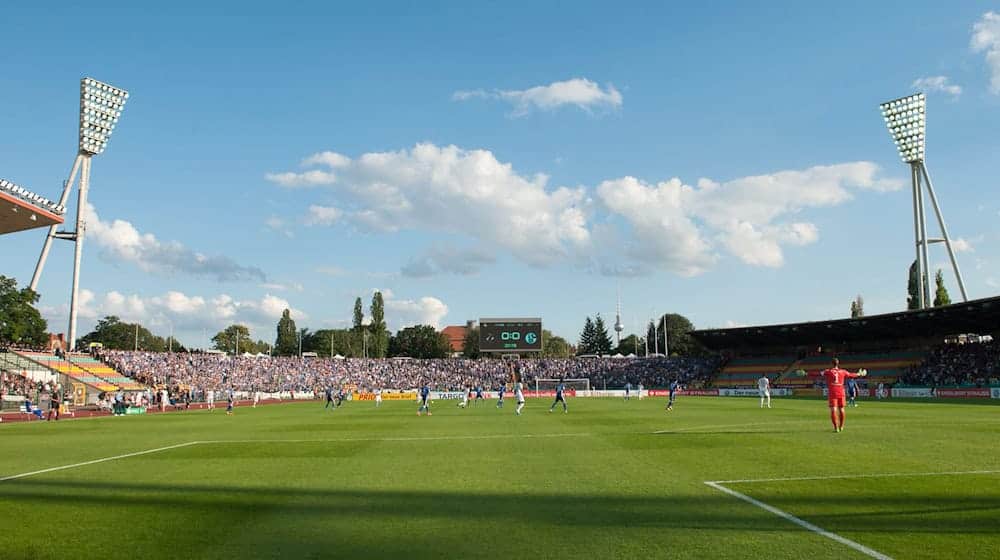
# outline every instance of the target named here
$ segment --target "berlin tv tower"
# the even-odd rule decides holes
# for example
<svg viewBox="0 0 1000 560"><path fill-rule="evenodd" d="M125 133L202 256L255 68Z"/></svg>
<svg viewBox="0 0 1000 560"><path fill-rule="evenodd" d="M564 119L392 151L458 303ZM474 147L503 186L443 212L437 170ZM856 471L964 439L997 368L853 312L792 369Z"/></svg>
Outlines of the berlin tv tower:
<svg viewBox="0 0 1000 560"><path fill-rule="evenodd" d="M614 325L614 329L616 333L616 342L619 347L621 343L621 335L624 330L624 326L621 319L621 311L620 290L619 288L617 295L616 320Z"/></svg>

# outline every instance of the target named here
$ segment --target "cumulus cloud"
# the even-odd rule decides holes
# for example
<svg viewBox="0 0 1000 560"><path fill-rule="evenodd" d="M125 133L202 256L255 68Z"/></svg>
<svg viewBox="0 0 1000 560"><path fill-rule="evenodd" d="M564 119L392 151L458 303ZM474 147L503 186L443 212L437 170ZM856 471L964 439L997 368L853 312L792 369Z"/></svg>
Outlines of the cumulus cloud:
<svg viewBox="0 0 1000 560"><path fill-rule="evenodd" d="M426 324L440 329L442 319L448 314L448 307L438 298L427 296L415 300L405 299L397 299L391 292L383 291L387 323L395 330L419 324Z"/></svg>
<svg viewBox="0 0 1000 560"><path fill-rule="evenodd" d="M636 276L660 268L684 275L695 275L710 269L726 252L753 266L780 267L784 262L784 248L814 244L821 232L802 215L808 210L842 205L860 191L884 192L900 189L903 181L882 178L875 163L852 162L718 181L703 178L690 185L675 177L655 184L630 176L600 182L595 188L549 186L546 174L522 175L487 151L420 143L410 150L364 154L354 159L328 152L305 159L321 165L338 165L338 179L330 188L341 204L330 208L331 222L344 221L358 229L381 232L420 231L441 232L476 241L476 250L435 247L410 259L400 272L413 278L442 274L473 274L503 251L534 267L564 262L605 275Z"/></svg>
<svg viewBox="0 0 1000 560"><path fill-rule="evenodd" d="M951 83L949 78L945 76L932 76L930 77L923 77L916 80L911 84L911 87L928 92L941 92L949 95L955 98L959 97L963 91L961 86Z"/></svg>
<svg viewBox="0 0 1000 560"><path fill-rule="evenodd" d="M974 248L972 242L964 238L960 237L951 241L952 249L956 252L973 252Z"/></svg>
<svg viewBox="0 0 1000 560"><path fill-rule="evenodd" d="M310 205L305 218L306 225L315 226L319 225L324 226L332 225L338 221L342 215L342 211L337 208L333 207L318 205Z"/></svg>
<svg viewBox="0 0 1000 560"><path fill-rule="evenodd" d="M265 273L258 267L241 265L229 257L220 255L208 256L194 251L175 241L163 242L150 233L142 233L130 222L117 219L108 223L101 220L93 205L88 204L86 209L87 239L96 243L101 249L100 255L109 260L133 263L141 269L148 272L178 273L210 278L220 281L265 281Z"/></svg>
<svg viewBox="0 0 1000 560"><path fill-rule="evenodd" d="M157 331L172 326L179 330L198 331L205 329L210 331L210 335L230 324L237 323L248 325L257 337L267 339L284 309L290 309L292 318L299 322L308 318L305 313L291 306L287 300L267 293L258 299L239 299L227 294L221 294L211 297L189 295L179 291L169 291L164 294L146 297L139 294L126 294L113 290L99 296L89 289L81 289L79 315L82 322L82 332L86 332L99 319L109 315L114 315L127 322L138 322ZM56 307L41 308L42 313L49 321L64 322L68 315L67 305Z"/></svg>
<svg viewBox="0 0 1000 560"><path fill-rule="evenodd" d="M292 188L301 187L312 187L333 184L336 180L335 174L331 172L319 170L313 170L302 173L287 172L283 173L270 173L266 174L266 178L271 181L284 187Z"/></svg>
<svg viewBox="0 0 1000 560"><path fill-rule="evenodd" d="M271 216L265 220L265 225L268 230L278 233L288 238L294 238L294 233L288 226L285 220L275 216Z"/></svg>
<svg viewBox="0 0 1000 560"><path fill-rule="evenodd" d="M990 89L993 94L1000 94L1000 14L989 10L974 24L970 44L974 52L984 52L991 76Z"/></svg>
<svg viewBox="0 0 1000 560"><path fill-rule="evenodd" d="M590 202L582 188L547 189L547 175L525 177L515 172L510 164L499 162L491 152L484 150L464 150L454 146L439 147L432 144L418 144L413 149L394 152L367 153L354 160L348 160L340 169L340 177L333 187L355 209L341 213L330 210L334 220L343 217L360 229L381 232L394 232L402 230L426 230L473 236L482 240L489 246L504 248L528 263L543 265L555 258L570 255L589 243L586 212ZM309 215L318 224L325 213L314 217L312 207Z"/></svg>
<svg viewBox="0 0 1000 560"><path fill-rule="evenodd" d="M401 275L416 278L424 278L442 274L449 274L467 276L478 274L483 266L495 263L496 259L493 254L480 248L460 248L445 246L438 246L430 249L411 260L401 268Z"/></svg>
<svg viewBox="0 0 1000 560"><path fill-rule="evenodd" d="M551 111L566 106L574 106L588 112L598 109L612 110L621 108L623 101L622 94L611 84L602 89L600 85L586 78L574 78L569 80L554 82L550 84L537 86L522 90L468 90L456 91L452 96L453 100L462 101L473 99L496 99L504 101L512 105L511 115L515 117L525 116L533 110Z"/></svg>

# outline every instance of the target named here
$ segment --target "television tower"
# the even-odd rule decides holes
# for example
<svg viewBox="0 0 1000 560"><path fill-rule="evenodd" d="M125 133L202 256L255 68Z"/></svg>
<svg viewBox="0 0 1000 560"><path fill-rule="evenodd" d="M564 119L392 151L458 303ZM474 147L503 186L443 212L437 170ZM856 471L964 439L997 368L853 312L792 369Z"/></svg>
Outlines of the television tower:
<svg viewBox="0 0 1000 560"><path fill-rule="evenodd" d="M619 288L617 295L616 320L614 325L614 329L616 333L616 342L619 347L621 343L621 335L624 330L624 326L621 319L621 311L620 290Z"/></svg>

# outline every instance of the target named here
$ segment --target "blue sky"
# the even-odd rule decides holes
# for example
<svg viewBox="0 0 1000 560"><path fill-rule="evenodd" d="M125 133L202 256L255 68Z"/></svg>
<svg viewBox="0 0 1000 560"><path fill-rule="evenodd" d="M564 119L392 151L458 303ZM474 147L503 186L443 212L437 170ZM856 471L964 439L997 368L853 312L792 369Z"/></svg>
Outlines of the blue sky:
<svg viewBox="0 0 1000 560"><path fill-rule="evenodd" d="M864 296L868 313L898 311L904 304L907 266L912 259L912 216L907 169L898 159L878 113L877 103L915 91L921 78L928 96L928 162L959 256L971 298L1000 293L1000 192L995 167L1000 138L1000 4L993 2L881 4L743 3L501 3L215 4L174 2L165 7L107 3L96 17L58 6L22 3L5 9L5 47L0 53L0 174L54 200L76 150L78 79L87 75L130 90L131 97L107 150L93 161L91 212L81 285L88 293L79 331L86 332L105 313L143 321L164 334L172 324L182 342L197 346L230 321L249 323L256 337L272 339L275 315L288 305L311 330L345 324L356 296L387 290L390 327L426 322L442 326L485 316L539 316L557 333L575 341L585 315L613 316L619 286L628 330L659 312L683 312L700 328L844 317L855 294ZM56 243L39 289L52 330L64 331L72 254L69 243ZM1 272L27 284L44 234L34 231L0 237ZM931 250L934 268L948 262L943 249Z"/></svg>

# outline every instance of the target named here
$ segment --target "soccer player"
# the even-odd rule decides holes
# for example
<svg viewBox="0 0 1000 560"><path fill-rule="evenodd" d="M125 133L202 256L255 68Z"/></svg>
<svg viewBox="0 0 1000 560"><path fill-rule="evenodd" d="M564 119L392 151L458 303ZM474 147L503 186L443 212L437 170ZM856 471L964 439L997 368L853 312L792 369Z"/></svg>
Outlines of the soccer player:
<svg viewBox="0 0 1000 560"><path fill-rule="evenodd" d="M470 389L463 389L462 396L458 404L456 405L460 408L466 408L468 404L469 400Z"/></svg>
<svg viewBox="0 0 1000 560"><path fill-rule="evenodd" d="M525 398L523 392L523 386L522 382L518 379L514 384L515 394L515 398L517 405L515 411L516 415L520 415L523 408L525 404Z"/></svg>
<svg viewBox="0 0 1000 560"><path fill-rule="evenodd" d="M809 376L822 376L825 380L828 392L828 402L831 420L835 433L843 432L845 419L845 390L844 386L845 380L868 375L865 369L861 369L856 373L852 373L839 367L839 359L833 358L831 368Z"/></svg>
<svg viewBox="0 0 1000 560"><path fill-rule="evenodd" d="M376 408L380 408L382 401L382 389L378 387L375 391L375 402Z"/></svg>
<svg viewBox="0 0 1000 560"><path fill-rule="evenodd" d="M206 394L207 409L214 410L215 406L215 392L213 389L209 389Z"/></svg>
<svg viewBox="0 0 1000 560"><path fill-rule="evenodd" d="M420 416L425 410L428 416L433 415L429 409L429 397L430 391L429 386L425 384L420 390L420 406L418 409L417 415Z"/></svg>
<svg viewBox="0 0 1000 560"><path fill-rule="evenodd" d="M566 402L564 393L565 389L565 384L561 381L556 385L556 390L555 399L550 408L548 413L552 413L556 405L561 402L562 403L563 411L564 413L568 413L567 403Z"/></svg>
<svg viewBox="0 0 1000 560"><path fill-rule="evenodd" d="M234 393L232 389L229 389L227 396L227 405L226 414L231 416L233 414L234 404Z"/></svg>
<svg viewBox="0 0 1000 560"><path fill-rule="evenodd" d="M479 402L485 398L483 392L482 387L480 386L476 386L475 389L475 403L478 405Z"/></svg>
<svg viewBox="0 0 1000 560"><path fill-rule="evenodd" d="M498 400L496 404L496 408L503 408L505 392L506 390L506 383L501 383L501 384L498 390Z"/></svg>
<svg viewBox="0 0 1000 560"><path fill-rule="evenodd" d="M668 387L669 391L669 398L668 403L666 409L668 411L672 411L674 403L676 399L677 392L681 389L679 382L675 379L670 383Z"/></svg>
<svg viewBox="0 0 1000 560"><path fill-rule="evenodd" d="M758 388L760 399L760 408L764 408L766 402L767 409L771 409L771 404L770 383L769 379L766 375L762 375L762 377L758 379Z"/></svg>
<svg viewBox="0 0 1000 560"><path fill-rule="evenodd" d="M629 402L630 398L630 394L632 386L630 382L625 383L625 393L624 400Z"/></svg>
<svg viewBox="0 0 1000 560"><path fill-rule="evenodd" d="M846 392L848 399L848 405L853 407L857 407L856 399L859 392L859 388L857 382L854 378L848 378L846 384Z"/></svg>
<svg viewBox="0 0 1000 560"><path fill-rule="evenodd" d="M254 391L252 408L256 408L258 403L259 403L261 396L261 391L257 388L255 388Z"/></svg>
<svg viewBox="0 0 1000 560"><path fill-rule="evenodd" d="M325 389L325 402L324 409L332 407L332 410L336 411L336 405L334 401L333 389L329 385Z"/></svg>
<svg viewBox="0 0 1000 560"><path fill-rule="evenodd" d="M643 390L644 388L642 383L639 383L637 389L637 396L640 401L643 399Z"/></svg>
<svg viewBox="0 0 1000 560"><path fill-rule="evenodd" d="M880 400L884 398L886 393L885 391L885 387L883 382L879 382L877 388L876 394L877 400Z"/></svg>

